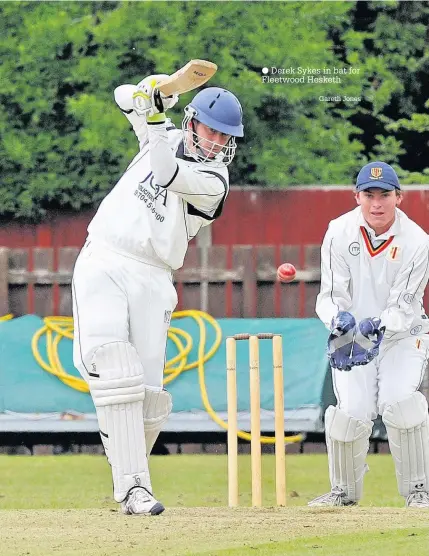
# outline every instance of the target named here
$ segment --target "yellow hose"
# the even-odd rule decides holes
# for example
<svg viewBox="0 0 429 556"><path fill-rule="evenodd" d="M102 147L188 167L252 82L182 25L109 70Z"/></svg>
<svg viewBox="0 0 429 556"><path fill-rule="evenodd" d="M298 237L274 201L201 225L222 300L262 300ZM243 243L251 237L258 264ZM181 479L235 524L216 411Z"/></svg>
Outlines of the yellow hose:
<svg viewBox="0 0 429 556"><path fill-rule="evenodd" d="M167 362L164 371L164 386L178 377L181 373L198 367L199 383L203 404L210 417L224 430L228 430L228 423L220 418L210 404L205 382L205 363L214 356L222 341L222 331L216 320L206 313L196 310L186 310L173 313L172 320L188 317L193 318L198 325L200 334L197 361L188 363L187 359L193 345L192 336L181 328L169 327L168 337L176 346L178 354ZM31 345L34 357L40 366L46 371L56 376L67 385L79 391L88 393L89 389L85 379L68 374L61 364L58 352L59 342L65 337L73 340L73 317L52 317L44 317L44 326L34 334ZM215 331L215 339L206 354L206 346L207 332L205 322L211 325ZM48 362L44 361L39 350L39 340L46 333L47 356ZM285 436L284 440L286 444L304 441L304 434L298 434L290 436ZM275 444L275 437L261 436L261 444ZM250 441L251 437L250 433L240 430L237 434L239 438ZM12 318L10 314L0 320L8 320L7 317Z"/></svg>
<svg viewBox="0 0 429 556"><path fill-rule="evenodd" d="M13 315L12 314L9 314L5 315L1 317L0 318L0 322L5 321L11 320L13 317Z"/></svg>

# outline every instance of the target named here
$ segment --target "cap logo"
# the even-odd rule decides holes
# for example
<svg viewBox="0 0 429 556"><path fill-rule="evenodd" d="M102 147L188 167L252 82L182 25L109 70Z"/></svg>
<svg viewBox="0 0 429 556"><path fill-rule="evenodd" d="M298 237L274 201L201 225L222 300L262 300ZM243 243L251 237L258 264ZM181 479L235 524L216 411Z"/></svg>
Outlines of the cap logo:
<svg viewBox="0 0 429 556"><path fill-rule="evenodd" d="M370 171L370 178L373 179L380 179L382 176L382 168L380 167L372 167Z"/></svg>

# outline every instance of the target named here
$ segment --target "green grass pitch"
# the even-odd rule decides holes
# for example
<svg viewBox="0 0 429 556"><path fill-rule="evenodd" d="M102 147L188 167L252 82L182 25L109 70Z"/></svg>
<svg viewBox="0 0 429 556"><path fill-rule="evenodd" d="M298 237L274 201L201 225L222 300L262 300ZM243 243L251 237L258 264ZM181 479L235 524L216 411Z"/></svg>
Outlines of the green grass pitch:
<svg viewBox="0 0 429 556"><path fill-rule="evenodd" d="M373 455L368 458L370 471L365 478L365 495L359 508L306 508L306 501L329 490L326 455L287 455L287 508L274 507L274 456L263 455L263 475L264 509L250 508L250 456L240 456L240 508L227 509L227 463L225 455L185 455L153 456L150 461L155 495L165 504L166 510L162 515L154 517L124 516L112 500L110 470L104 457L89 455L51 456L0 456L0 556L134 556L146 554L153 556L182 556L186 555L239 556L249 555L268 556L292 555L340 556L408 556L429 554L429 510L405 509L403 500L397 493L392 460L389 455Z"/></svg>

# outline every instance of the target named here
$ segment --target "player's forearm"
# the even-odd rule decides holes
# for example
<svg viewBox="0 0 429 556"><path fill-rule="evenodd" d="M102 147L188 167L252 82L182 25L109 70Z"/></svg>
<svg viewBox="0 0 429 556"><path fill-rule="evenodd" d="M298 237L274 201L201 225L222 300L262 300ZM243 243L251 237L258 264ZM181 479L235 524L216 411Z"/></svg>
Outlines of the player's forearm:
<svg viewBox="0 0 429 556"><path fill-rule="evenodd" d="M148 135L146 120L145 116L140 116L133 110L133 95L137 90L137 86L129 84L125 84L115 88L114 95L115 101L128 120L131 124L138 140L141 150L146 143L147 143Z"/></svg>
<svg viewBox="0 0 429 556"><path fill-rule="evenodd" d="M316 303L316 312L323 323L329 329L333 317L335 317L339 311L349 311L352 305L352 302L349 289L350 277L350 271L342 258L337 252L334 245L334 238L327 232L322 245L321 254L321 288Z"/></svg>
<svg viewBox="0 0 429 556"><path fill-rule="evenodd" d="M428 246L425 244L418 249L413 258L405 263L398 274L387 301L387 306L380 316L381 320L381 325L386 327L386 337L390 337L394 334L405 332L409 330L416 316L416 306L419 307L428 280L429 270L429 259Z"/></svg>
<svg viewBox="0 0 429 556"><path fill-rule="evenodd" d="M331 297L330 292L321 292L317 297L316 306L315 311L319 318L325 325L328 330L330 330L332 319L337 315L339 311L349 311L351 307L351 302L349 297Z"/></svg>
<svg viewBox="0 0 429 556"><path fill-rule="evenodd" d="M133 110L133 94L137 91L137 86L130 84L124 84L117 87L114 91L114 97L115 101L121 110L125 113Z"/></svg>
<svg viewBox="0 0 429 556"><path fill-rule="evenodd" d="M380 314L381 326L386 327L385 337L389 338L396 334L406 332L410 330L416 317L415 306L412 302L413 297L412 293L406 292L402 295L395 292L393 296L390 297L387 308Z"/></svg>
<svg viewBox="0 0 429 556"><path fill-rule="evenodd" d="M155 180L157 184L173 192L196 208L211 215L225 198L229 190L226 171L196 168L194 164L190 166L182 160L176 159L168 143L164 124L148 125L151 165Z"/></svg>
<svg viewBox="0 0 429 556"><path fill-rule="evenodd" d="M412 323L415 315L413 311L402 311L397 308L389 308L382 312L380 316L381 322L380 327L384 326L386 328L385 337L388 338L398 333L403 333L410 329Z"/></svg>
<svg viewBox="0 0 429 556"><path fill-rule="evenodd" d="M177 173L173 181L168 185L168 189L175 192L179 196L198 209L210 213L215 210L228 194L229 188L226 176L216 170L198 168L193 165L189 166L182 160L177 160L178 166Z"/></svg>

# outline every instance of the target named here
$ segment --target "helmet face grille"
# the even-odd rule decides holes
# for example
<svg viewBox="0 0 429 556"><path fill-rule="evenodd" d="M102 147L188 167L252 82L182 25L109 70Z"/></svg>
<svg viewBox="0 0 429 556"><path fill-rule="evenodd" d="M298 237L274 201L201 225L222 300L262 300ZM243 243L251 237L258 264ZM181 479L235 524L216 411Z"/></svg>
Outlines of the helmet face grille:
<svg viewBox="0 0 429 556"><path fill-rule="evenodd" d="M184 152L185 156L194 158L197 162L215 167L220 167L229 165L232 161L235 155L236 147L235 137L231 137L225 145L223 145L200 136L194 129L194 122L199 121L196 111L193 107L188 106L185 110L185 116L182 122L182 126L184 146Z"/></svg>

